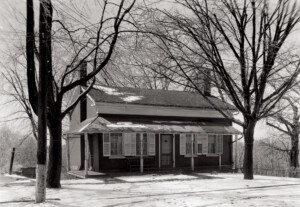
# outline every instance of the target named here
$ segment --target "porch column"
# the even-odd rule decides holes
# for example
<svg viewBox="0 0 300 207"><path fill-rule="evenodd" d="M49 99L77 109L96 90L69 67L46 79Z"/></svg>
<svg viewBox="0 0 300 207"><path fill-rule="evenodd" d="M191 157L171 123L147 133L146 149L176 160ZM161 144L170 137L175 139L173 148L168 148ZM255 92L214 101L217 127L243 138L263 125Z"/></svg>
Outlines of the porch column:
<svg viewBox="0 0 300 207"><path fill-rule="evenodd" d="M194 136L192 136L192 139L191 146L192 144L191 149L191 170L194 171L194 146L193 148L194 142Z"/></svg>
<svg viewBox="0 0 300 207"><path fill-rule="evenodd" d="M234 164L234 169L237 169L237 136L238 136L236 133L235 138L235 151Z"/></svg>
<svg viewBox="0 0 300 207"><path fill-rule="evenodd" d="M84 133L85 149L85 154L84 169L84 174L86 178L88 175L88 156L89 152L87 151L89 151L88 146L89 148L88 141L88 133Z"/></svg>
<svg viewBox="0 0 300 207"><path fill-rule="evenodd" d="M222 167L221 164L222 166L221 161L221 154L219 154L219 167L220 171Z"/></svg>
<svg viewBox="0 0 300 207"><path fill-rule="evenodd" d="M140 137L140 172L143 173L143 135L141 132Z"/></svg>
<svg viewBox="0 0 300 207"><path fill-rule="evenodd" d="M158 145L159 151L158 149L159 155L159 170L161 167L161 134L159 133Z"/></svg>
<svg viewBox="0 0 300 207"><path fill-rule="evenodd" d="M175 168L175 134L173 134L173 168Z"/></svg>
<svg viewBox="0 0 300 207"><path fill-rule="evenodd" d="M67 172L70 171L70 159L69 144L69 139L68 134L66 140L66 144L67 158Z"/></svg>

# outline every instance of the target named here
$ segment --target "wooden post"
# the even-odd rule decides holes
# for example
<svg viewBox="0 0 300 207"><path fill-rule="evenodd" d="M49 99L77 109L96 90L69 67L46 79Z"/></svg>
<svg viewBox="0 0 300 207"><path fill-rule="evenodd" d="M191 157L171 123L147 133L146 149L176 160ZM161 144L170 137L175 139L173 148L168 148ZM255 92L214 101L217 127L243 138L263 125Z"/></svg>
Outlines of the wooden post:
<svg viewBox="0 0 300 207"><path fill-rule="evenodd" d="M219 167L220 171L222 167L221 164L222 166L221 161L221 154L219 154Z"/></svg>
<svg viewBox="0 0 300 207"><path fill-rule="evenodd" d="M15 148L12 148L11 157L10 165L9 172L10 176L12 173L13 165L15 152Z"/></svg>
<svg viewBox="0 0 300 207"><path fill-rule="evenodd" d="M191 146L192 144L191 149L191 170L194 171L194 147L193 149L194 141L194 136L191 137L192 141L191 139Z"/></svg>
<svg viewBox="0 0 300 207"><path fill-rule="evenodd" d="M84 134L85 148L85 154L84 169L85 171L84 174L86 178L88 175L88 153L89 155L88 150L88 133L86 133Z"/></svg>
<svg viewBox="0 0 300 207"><path fill-rule="evenodd" d="M158 138L159 142L158 140L159 155L159 170L161 167L161 135L159 132L159 140Z"/></svg>
<svg viewBox="0 0 300 207"><path fill-rule="evenodd" d="M175 134L173 134L173 168L175 168Z"/></svg>
<svg viewBox="0 0 300 207"><path fill-rule="evenodd" d="M234 160L235 158L234 165L234 169L237 169L237 135L235 135L235 156Z"/></svg>
<svg viewBox="0 0 300 207"><path fill-rule="evenodd" d="M70 171L70 158L69 145L69 141L68 134L66 140L66 144L67 158L67 172Z"/></svg>
<svg viewBox="0 0 300 207"><path fill-rule="evenodd" d="M140 172L143 173L143 135L141 132L140 137Z"/></svg>

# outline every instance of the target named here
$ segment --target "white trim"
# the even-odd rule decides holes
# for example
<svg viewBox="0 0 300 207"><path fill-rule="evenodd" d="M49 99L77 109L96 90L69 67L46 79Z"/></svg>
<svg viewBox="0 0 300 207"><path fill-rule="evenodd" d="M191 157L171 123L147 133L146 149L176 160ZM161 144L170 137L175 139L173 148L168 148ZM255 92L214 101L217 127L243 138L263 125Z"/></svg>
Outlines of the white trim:
<svg viewBox="0 0 300 207"><path fill-rule="evenodd" d="M69 144L70 141L67 137L66 141L66 145L67 157L67 172L71 171L70 170L70 142ZM68 138L68 135L67 136Z"/></svg>
<svg viewBox="0 0 300 207"><path fill-rule="evenodd" d="M142 174L144 169L143 162L143 139L144 141L143 133L140 133L140 171Z"/></svg>
<svg viewBox="0 0 300 207"><path fill-rule="evenodd" d="M235 158L234 163L234 169L237 169L237 138L238 140L237 136L239 135L235 135L235 155L234 160Z"/></svg>
<svg viewBox="0 0 300 207"><path fill-rule="evenodd" d="M159 153L159 170L161 167L161 135L159 132L158 136L159 135L158 141L158 145L159 151L158 149Z"/></svg>
<svg viewBox="0 0 300 207"><path fill-rule="evenodd" d="M89 151L89 146L88 137L88 133L84 133L85 150L85 154L84 167L84 172L86 178L88 175L88 167Z"/></svg>
<svg viewBox="0 0 300 207"><path fill-rule="evenodd" d="M224 116L219 112L215 110L211 109L204 109L184 107L166 106L143 105L136 104L114 103L96 102L96 110L101 114L114 114L137 115L168 116L175 117L173 116L191 117L195 117L202 118L200 117L213 118L224 118Z"/></svg>
<svg viewBox="0 0 300 207"><path fill-rule="evenodd" d="M91 106L96 106L96 103L94 99L88 94L86 94L88 98L89 98L92 103Z"/></svg>
<svg viewBox="0 0 300 207"><path fill-rule="evenodd" d="M194 171L194 145L193 147L194 141L194 137L195 139L194 134L192 134L191 139L191 146L192 144L191 149L191 170Z"/></svg>
<svg viewBox="0 0 300 207"><path fill-rule="evenodd" d="M176 158L175 153L175 135L173 132L172 136L173 134L173 168L175 168L175 156Z"/></svg>

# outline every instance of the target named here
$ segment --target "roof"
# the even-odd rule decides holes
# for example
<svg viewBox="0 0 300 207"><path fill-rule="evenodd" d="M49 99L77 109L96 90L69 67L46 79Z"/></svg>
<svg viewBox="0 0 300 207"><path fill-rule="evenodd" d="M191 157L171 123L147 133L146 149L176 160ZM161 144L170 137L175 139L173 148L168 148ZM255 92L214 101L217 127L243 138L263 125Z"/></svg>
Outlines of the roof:
<svg viewBox="0 0 300 207"><path fill-rule="evenodd" d="M193 108L210 109L215 109L203 96L196 92L191 92L168 90L159 90L135 88L121 87L98 86L93 87L89 93L95 102L118 103L126 103L144 105L164 106L185 107ZM224 102L217 98L209 95L208 99L215 104L218 108L222 109L233 110L237 109L233 106Z"/></svg>
<svg viewBox="0 0 300 207"><path fill-rule="evenodd" d="M81 123L77 129L69 131L65 134L73 134L92 133L115 132L142 132L165 133L193 133L216 134L222 134L224 135L241 134L241 132L231 126L210 125L212 123L200 122L190 122L168 121L151 121L145 122L147 121L141 122L142 121L136 122L119 122L112 120L101 118L103 117L95 116L97 117L90 118Z"/></svg>

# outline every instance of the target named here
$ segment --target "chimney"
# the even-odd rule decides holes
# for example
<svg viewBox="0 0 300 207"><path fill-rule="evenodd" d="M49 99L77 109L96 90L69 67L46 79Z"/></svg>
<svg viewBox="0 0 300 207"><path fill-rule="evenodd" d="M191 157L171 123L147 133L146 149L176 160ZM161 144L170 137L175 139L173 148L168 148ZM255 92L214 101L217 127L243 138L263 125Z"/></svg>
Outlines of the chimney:
<svg viewBox="0 0 300 207"><path fill-rule="evenodd" d="M204 75L203 84L203 92L205 96L211 96L211 74L210 70L205 70L203 74L204 74L203 77Z"/></svg>
<svg viewBox="0 0 300 207"><path fill-rule="evenodd" d="M85 61L83 61L79 67L79 79L83 78L87 76L87 62ZM87 86L87 82L86 82L81 85L83 86Z"/></svg>
<svg viewBox="0 0 300 207"><path fill-rule="evenodd" d="M87 103L86 96L84 96L80 101L80 122L84 121L87 117ZM85 77L87 74L87 62L85 61L83 61L79 67L79 77L80 79ZM80 93L82 93L84 87L87 87L87 82L84 82L80 87Z"/></svg>

